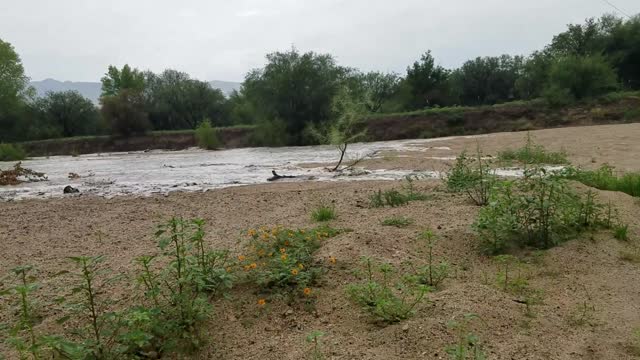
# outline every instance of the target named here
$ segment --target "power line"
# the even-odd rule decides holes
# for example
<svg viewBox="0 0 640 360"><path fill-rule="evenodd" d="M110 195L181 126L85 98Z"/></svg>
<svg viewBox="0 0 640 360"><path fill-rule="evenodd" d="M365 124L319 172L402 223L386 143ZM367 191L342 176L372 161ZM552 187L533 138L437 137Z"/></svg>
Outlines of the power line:
<svg viewBox="0 0 640 360"><path fill-rule="evenodd" d="M601 0L604 2L609 5L623 15L630 19L632 17L618 7L609 1L607 0Z"/></svg>

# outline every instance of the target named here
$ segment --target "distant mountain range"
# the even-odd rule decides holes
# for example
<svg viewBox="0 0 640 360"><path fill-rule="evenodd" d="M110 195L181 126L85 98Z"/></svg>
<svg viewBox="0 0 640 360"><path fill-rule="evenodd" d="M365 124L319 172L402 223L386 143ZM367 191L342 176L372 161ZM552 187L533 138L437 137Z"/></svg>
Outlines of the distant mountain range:
<svg viewBox="0 0 640 360"><path fill-rule="evenodd" d="M101 93L101 83L97 82L76 82L66 81L62 82L54 79L47 79L40 81L32 81L30 84L36 89L38 96L43 96L47 92L51 91L55 92L60 91L74 90L78 92L95 103L98 104L98 99ZM213 88L220 89L224 94L228 96L235 90L239 90L242 83L215 80L209 82Z"/></svg>

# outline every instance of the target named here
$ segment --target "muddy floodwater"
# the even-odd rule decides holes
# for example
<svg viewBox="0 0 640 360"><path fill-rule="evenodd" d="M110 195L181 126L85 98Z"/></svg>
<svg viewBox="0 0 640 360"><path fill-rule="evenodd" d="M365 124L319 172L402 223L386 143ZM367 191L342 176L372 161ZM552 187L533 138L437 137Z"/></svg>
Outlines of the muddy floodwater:
<svg viewBox="0 0 640 360"><path fill-rule="evenodd" d="M26 182L16 186L0 186L0 200L6 201L33 198L63 197L63 187L70 185L80 190L80 194L90 194L107 197L122 195L148 196L154 194L166 194L176 191L198 191L233 186L265 183L274 169L281 175L297 176L295 179L284 179L278 181L344 181L367 180L397 180L409 175L424 177L440 177L440 173L434 169L419 170L394 166L392 170L383 168L365 169L354 167L352 171L337 173L327 170L338 157L337 150L331 146L304 146L306 147L250 148L210 151L195 149L180 151L155 150L143 152L93 154L77 156L57 156L46 158L33 158L23 162L22 166L47 175L48 181ZM401 158L404 153L421 153L421 157L445 161L454 160L456 155L449 147L438 144L455 138L440 138L438 139L410 140L351 144L349 148L350 161L356 158L379 158L391 153ZM501 169L499 174L507 176L519 176L518 169ZM7 169L15 164L10 162L0 163L0 169Z"/></svg>

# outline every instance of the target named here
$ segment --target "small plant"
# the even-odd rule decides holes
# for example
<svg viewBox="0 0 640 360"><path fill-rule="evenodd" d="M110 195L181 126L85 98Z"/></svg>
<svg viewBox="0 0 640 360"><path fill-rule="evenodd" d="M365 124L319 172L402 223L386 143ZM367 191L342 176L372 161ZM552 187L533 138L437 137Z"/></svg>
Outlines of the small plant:
<svg viewBox="0 0 640 360"><path fill-rule="evenodd" d="M467 157L466 152L462 152L456 159L456 162L453 167L449 172L446 179L448 190L455 192L464 192L477 205L482 206L488 203L490 191L494 187L498 180L496 176L492 173L489 165L482 157L479 146L478 145L475 159L471 159Z"/></svg>
<svg viewBox="0 0 640 360"><path fill-rule="evenodd" d="M323 204L313 210L311 216L314 221L320 222L324 222L332 220L336 218L336 213L334 205L325 205Z"/></svg>
<svg viewBox="0 0 640 360"><path fill-rule="evenodd" d="M560 152L549 152L542 146L534 142L529 132L527 134L527 138L524 147L516 150L507 150L499 153L498 156L499 160L508 162L513 161L517 161L523 164L531 165L532 164L545 164L549 165L564 164L569 164L566 153L564 151Z"/></svg>
<svg viewBox="0 0 640 360"><path fill-rule="evenodd" d="M38 321L38 317L32 297L32 295L39 287L34 278L30 273L33 269L32 266L20 266L11 270L17 281L14 285L0 291L0 296L5 295L16 297L16 307L18 316L15 324L8 329L8 344L17 351L21 359L25 359L32 358L37 360L45 358L46 345L41 336L35 333L34 327Z"/></svg>
<svg viewBox="0 0 640 360"><path fill-rule="evenodd" d="M568 320L571 325L576 326L591 325L595 325L595 320L596 308L592 301L592 299L585 285L584 288L587 297L583 301L578 304L570 314Z"/></svg>
<svg viewBox="0 0 640 360"><path fill-rule="evenodd" d="M452 360L482 360L486 359L486 355L482 349L482 345L477 335L474 334L470 329L472 322L480 318L475 314L465 314L462 320L458 321L454 319L447 324L449 328L456 332L456 340L455 344L451 345L446 348L446 351Z"/></svg>
<svg viewBox="0 0 640 360"><path fill-rule="evenodd" d="M364 258L364 281L357 284L352 284L347 287L347 292L350 298L376 319L385 323L393 323L401 321L412 316L416 306L423 301L429 290L428 286L418 284L416 277L402 276L398 279L395 269L389 264L375 265L370 258Z"/></svg>
<svg viewBox="0 0 640 360"><path fill-rule="evenodd" d="M400 216L401 217L394 217L388 218L382 221L382 225L385 226L393 226L399 228L403 228L408 226L412 224L413 220L409 218Z"/></svg>
<svg viewBox="0 0 640 360"><path fill-rule="evenodd" d="M522 294L527 287L528 284L526 280L521 274L520 261L515 257L511 255L500 255L495 257L496 262L499 264L499 270L496 279L498 284L504 291L518 294ZM512 272L516 270L516 275Z"/></svg>
<svg viewBox="0 0 640 360"><path fill-rule="evenodd" d="M429 199L429 196L416 190L414 183L415 179L410 176L405 177L406 184L403 185L403 191L401 191L394 189L383 191L379 190L369 197L371 207L377 208L386 206L397 207L405 205L412 201L423 201Z"/></svg>
<svg viewBox="0 0 640 360"><path fill-rule="evenodd" d="M213 128L210 120L205 119L198 127L195 131L195 135L197 142L198 146L203 149L210 150L214 150L220 147L220 141L218 137L217 130Z"/></svg>
<svg viewBox="0 0 640 360"><path fill-rule="evenodd" d="M436 238L431 230L426 230L421 234L420 238L424 241L427 252L427 265L419 269L417 275L420 282L436 289L449 275L450 267L448 263L444 262L440 262L439 264L435 264L433 257L433 248L436 243Z"/></svg>
<svg viewBox="0 0 640 360"><path fill-rule="evenodd" d="M309 357L313 360L322 360L325 358L321 349L322 345L321 338L325 335L322 331L315 330L306 336L306 341L311 344L313 347L310 352L311 356Z"/></svg>
<svg viewBox="0 0 640 360"><path fill-rule="evenodd" d="M619 240L623 241L627 241L629 240L628 231L628 225L618 225L614 227L614 237Z"/></svg>
<svg viewBox="0 0 640 360"><path fill-rule="evenodd" d="M23 148L17 145L2 143L0 143L0 161L20 161L26 159L26 153Z"/></svg>
<svg viewBox="0 0 640 360"><path fill-rule="evenodd" d="M621 260L626 261L632 263L639 264L640 262L640 251L639 249L635 247L630 250L624 250L620 251L619 256Z"/></svg>

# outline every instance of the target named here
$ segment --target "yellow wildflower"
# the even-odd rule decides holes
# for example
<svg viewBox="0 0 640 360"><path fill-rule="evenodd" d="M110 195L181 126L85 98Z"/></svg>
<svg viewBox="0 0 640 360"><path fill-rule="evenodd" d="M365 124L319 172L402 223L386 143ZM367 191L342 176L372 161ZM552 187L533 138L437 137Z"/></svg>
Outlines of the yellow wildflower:
<svg viewBox="0 0 640 360"><path fill-rule="evenodd" d="M304 269L304 265L301 263L299 265L298 263L298 267L301 269Z"/></svg>
<svg viewBox="0 0 640 360"><path fill-rule="evenodd" d="M282 261L286 261L287 260L287 256L288 255L285 254L281 255L281 259Z"/></svg>
<svg viewBox="0 0 640 360"><path fill-rule="evenodd" d="M253 263L248 266L252 269L255 269L257 266L257 264L255 263Z"/></svg>
<svg viewBox="0 0 640 360"><path fill-rule="evenodd" d="M295 268L291 270L291 274L295 276L296 275L298 274L298 269Z"/></svg>
<svg viewBox="0 0 640 360"><path fill-rule="evenodd" d="M239 261L243 261L245 260L245 256L241 255L239 255L238 258Z"/></svg>
<svg viewBox="0 0 640 360"><path fill-rule="evenodd" d="M337 263L336 262L336 258L334 256L330 256L329 258L329 262L333 264Z"/></svg>
<svg viewBox="0 0 640 360"><path fill-rule="evenodd" d="M264 306L266 304L266 300L264 299L259 299L258 301L258 305L260 306Z"/></svg>
<svg viewBox="0 0 640 360"><path fill-rule="evenodd" d="M307 296L311 295L311 291L312 292L310 288L304 288L303 292L305 296Z"/></svg>
<svg viewBox="0 0 640 360"><path fill-rule="evenodd" d="M280 248L280 252L284 254L285 252L286 254L286 248Z"/></svg>

